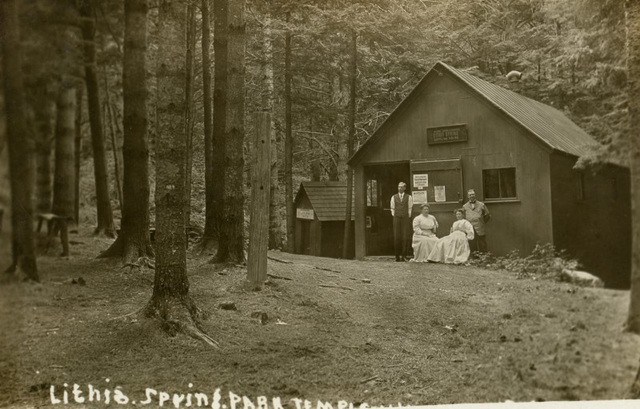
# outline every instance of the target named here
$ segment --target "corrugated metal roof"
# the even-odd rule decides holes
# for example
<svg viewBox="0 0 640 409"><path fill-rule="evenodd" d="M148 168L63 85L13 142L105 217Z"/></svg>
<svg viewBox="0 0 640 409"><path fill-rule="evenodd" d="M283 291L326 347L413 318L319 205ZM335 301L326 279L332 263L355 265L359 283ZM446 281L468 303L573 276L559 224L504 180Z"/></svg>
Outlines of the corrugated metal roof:
<svg viewBox="0 0 640 409"><path fill-rule="evenodd" d="M347 188L346 182L335 182L331 181L311 182L301 182L301 187L296 199L296 203L303 191L307 195L317 216L320 221L344 221L345 219ZM352 194L352 208L351 219L354 220L355 210Z"/></svg>
<svg viewBox="0 0 640 409"><path fill-rule="evenodd" d="M456 69L440 61L438 64L446 68L497 107L541 139L550 148L568 153L577 156L581 156L589 152L589 146L598 144L592 137L574 123L562 112L552 107L476 77L470 74Z"/></svg>
<svg viewBox="0 0 640 409"><path fill-rule="evenodd" d="M351 165L359 161L360 157L381 137L381 130L388 127L405 105L418 95L418 89L422 88L427 84L429 77L434 76L434 72L440 75L440 70L446 70L455 77L513 120L528 130L547 146L552 149L560 151L576 156L581 156L588 153L590 145L597 145L596 141L588 134L557 109L481 79L463 71L454 68L442 62L437 62L420 82L394 110L385 121L347 162Z"/></svg>

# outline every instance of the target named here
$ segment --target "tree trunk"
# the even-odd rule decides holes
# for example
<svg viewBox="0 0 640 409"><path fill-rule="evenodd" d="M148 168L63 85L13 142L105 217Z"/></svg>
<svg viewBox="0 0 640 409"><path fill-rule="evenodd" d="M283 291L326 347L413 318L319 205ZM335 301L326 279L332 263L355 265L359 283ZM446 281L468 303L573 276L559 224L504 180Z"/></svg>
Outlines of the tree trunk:
<svg viewBox="0 0 640 409"><path fill-rule="evenodd" d="M629 311L627 321L627 330L640 335L640 138L638 134L640 127L640 0L626 0L625 5L626 12L627 54L627 95L629 119L629 156L631 187L632 227L632 240L631 245L632 251L631 270L631 293Z"/></svg>
<svg viewBox="0 0 640 409"><path fill-rule="evenodd" d="M123 201L121 231L117 239L108 250L103 253L100 257L113 257L122 256L126 263L131 263L142 257L152 257L154 253L149 236L149 153L148 132L146 54L147 48L147 18L148 6L147 0L126 0L125 5L125 35L123 61L123 144Z"/></svg>
<svg viewBox="0 0 640 409"><path fill-rule="evenodd" d="M210 11L209 6L210 0L202 0L201 6L202 18L202 60L204 127L205 163L205 203L206 208L204 233L199 246L200 251L204 253L209 251L209 247L215 240L217 234L215 220L215 196L214 192L215 188L215 173L213 130L211 80L210 35ZM216 57L216 66L220 61Z"/></svg>
<svg viewBox="0 0 640 409"><path fill-rule="evenodd" d="M287 31L285 35L285 88L284 92L285 106L285 135L284 148L285 156L284 160L285 172L285 191L287 243L287 251L291 253L295 252L295 229L295 219L293 199L293 148L292 125L292 99L291 90L292 80L291 57L291 32ZM289 22L289 15L287 12L286 21Z"/></svg>
<svg viewBox="0 0 640 409"><path fill-rule="evenodd" d="M276 133L274 119L273 121L275 90L274 82L273 57L273 49L271 25L271 13L270 4L267 4L268 9L265 17L263 41L262 43L264 59L262 64L263 78L265 89L262 100L263 109L271 113L269 123L271 139L271 165L270 170L271 180L269 188L270 192L269 215L269 238L268 249L274 249L281 248L282 244L282 239L280 209L280 191L278 175L279 164L278 157L278 139Z"/></svg>
<svg viewBox="0 0 640 409"><path fill-rule="evenodd" d="M213 118L213 171L212 190L213 224L218 242L224 212L223 208L224 204L225 176L225 170L228 165L225 158L226 146L226 123L228 79L227 55L228 51L228 0L214 0L214 54L215 58L214 73Z"/></svg>
<svg viewBox="0 0 640 409"><path fill-rule="evenodd" d="M186 102L185 109L185 123L186 153L185 164L186 168L185 181L185 204L185 222L187 226L190 226L192 179L193 149L193 134L194 116L195 116L193 99L194 91L194 59L196 43L196 30L195 7L194 3L189 1L187 11L187 20L186 57L186 71L185 98Z"/></svg>
<svg viewBox="0 0 640 409"><path fill-rule="evenodd" d="M145 311L146 316L161 319L164 329L172 335L178 332L182 332L213 344L212 340L197 328L198 311L194 302L189 296L189 285L186 266L186 247L184 205L186 162L186 122L184 113L188 103L185 99L186 78L185 73L186 12L184 4L168 0L159 1L157 90L162 94L158 101L158 133L156 143L156 243L157 253L153 293Z"/></svg>
<svg viewBox="0 0 640 409"><path fill-rule="evenodd" d="M108 75L105 68L103 71L105 98L105 109L107 118L114 163L116 187L121 210L123 206L123 192L122 188L123 180L123 164L122 151L118 140L119 138L119 133L115 131L114 127L116 126L117 120L110 97L108 79Z"/></svg>
<svg viewBox="0 0 640 409"><path fill-rule="evenodd" d="M28 279L39 281L36 260L33 236L32 182L33 178L33 141L29 138L25 115L26 110L25 93L22 70L18 4L17 0L5 0L0 5L0 40L2 47L2 65L6 120L6 127L9 156L9 164L11 191L12 236L12 250L13 259L12 264L7 271L13 272L17 267L25 273Z"/></svg>
<svg viewBox="0 0 640 409"><path fill-rule="evenodd" d="M351 157L354 153L355 137L356 104L357 70L357 34L354 30L351 34L350 55L351 53L350 76L350 90L348 114L349 130L347 142L347 159ZM344 235L343 244L343 253L342 257L346 259L349 255L351 232L352 195L353 193L353 169L347 165L347 190Z"/></svg>
<svg viewBox="0 0 640 409"><path fill-rule="evenodd" d="M97 73L95 42L95 26L91 0L83 0L79 10L82 18L82 29L85 70L85 77L92 144L93 149L97 207L97 226L95 230L96 234L103 233L111 238L115 236L113 220L109 194L108 171L107 173L105 146L100 106L100 97Z"/></svg>
<svg viewBox="0 0 640 409"><path fill-rule="evenodd" d="M321 181L322 167L320 157L315 154L313 158L310 162L310 167L311 181ZM313 136L313 117L309 117L309 131ZM309 151L313 152L313 139L307 139Z"/></svg>
<svg viewBox="0 0 640 409"><path fill-rule="evenodd" d="M46 81L39 81L31 93L35 125L35 137L36 159L37 166L36 171L36 211L39 213L47 213L51 212L52 206L52 172L51 165L52 143L54 139L54 124L55 102L50 93L49 87Z"/></svg>
<svg viewBox="0 0 640 409"><path fill-rule="evenodd" d="M269 236L269 200L271 177L270 173L271 169L270 146L271 138L270 134L272 124L270 112L261 112L254 115L255 135L253 147L251 179L251 203L247 268L247 279L251 290L260 290L267 278L267 255Z"/></svg>
<svg viewBox="0 0 640 409"><path fill-rule="evenodd" d="M83 91L83 87L76 87L76 105L75 128L74 158L75 176L74 197L75 201L74 206L74 221L78 227L80 223L79 208L80 210L80 173L82 149L82 131L81 127L82 123L82 111Z"/></svg>
<svg viewBox="0 0 640 409"><path fill-rule="evenodd" d="M322 171L321 166L321 162L320 160L317 156L310 160L310 165L311 181L320 181L321 179L321 175ZM308 141L308 147L311 152L313 149L313 142L310 138Z"/></svg>
<svg viewBox="0 0 640 409"><path fill-rule="evenodd" d="M218 251L216 257L216 262L228 262L241 263L245 260L244 243L244 176L245 102L244 98L245 84L245 29L244 16L245 0L230 0L228 4L228 79L225 154L225 165L223 205L223 217L219 234Z"/></svg>
<svg viewBox="0 0 640 409"><path fill-rule="evenodd" d="M74 218L75 190L75 170L74 151L76 103L76 90L69 84L64 84L64 79L56 102L57 110L57 116L55 134L55 168L52 212L57 215L70 219Z"/></svg>

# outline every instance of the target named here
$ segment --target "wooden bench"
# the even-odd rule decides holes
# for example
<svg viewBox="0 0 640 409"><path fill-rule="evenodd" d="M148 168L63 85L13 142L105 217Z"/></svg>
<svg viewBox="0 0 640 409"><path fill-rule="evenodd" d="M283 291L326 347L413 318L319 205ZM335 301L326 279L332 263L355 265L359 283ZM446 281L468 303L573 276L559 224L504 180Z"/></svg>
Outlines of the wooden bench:
<svg viewBox="0 0 640 409"><path fill-rule="evenodd" d="M62 256L69 256L69 241L68 222L74 218L61 216L51 213L40 213L38 216L38 221L37 232L41 232L42 225L46 220L47 226L47 235L50 239L60 234L60 237L63 249ZM50 240L47 246L47 251L50 243Z"/></svg>

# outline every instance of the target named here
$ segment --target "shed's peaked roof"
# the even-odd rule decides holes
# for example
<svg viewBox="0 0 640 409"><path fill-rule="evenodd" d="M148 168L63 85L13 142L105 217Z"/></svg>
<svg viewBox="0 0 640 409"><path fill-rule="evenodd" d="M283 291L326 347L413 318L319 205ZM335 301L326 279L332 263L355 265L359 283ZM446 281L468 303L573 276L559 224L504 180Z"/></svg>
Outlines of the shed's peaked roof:
<svg viewBox="0 0 640 409"><path fill-rule="evenodd" d="M347 186L346 182L332 182L328 181L312 182L302 182L296 198L296 203L303 192L305 192L310 201L317 216L320 221L344 221L346 208ZM354 214L353 195L352 197L352 206L351 219L354 220Z"/></svg>
<svg viewBox="0 0 640 409"><path fill-rule="evenodd" d="M442 62L437 62L408 96L400 104L380 127L351 158L348 162L351 164L373 143L379 138L380 130L397 115L401 107L413 98L419 89L423 88L433 73L441 74L441 70L448 72L512 119L528 130L549 148L577 156L581 156L589 152L589 146L598 145L595 140L560 111L552 107L476 77L466 72L454 68Z"/></svg>

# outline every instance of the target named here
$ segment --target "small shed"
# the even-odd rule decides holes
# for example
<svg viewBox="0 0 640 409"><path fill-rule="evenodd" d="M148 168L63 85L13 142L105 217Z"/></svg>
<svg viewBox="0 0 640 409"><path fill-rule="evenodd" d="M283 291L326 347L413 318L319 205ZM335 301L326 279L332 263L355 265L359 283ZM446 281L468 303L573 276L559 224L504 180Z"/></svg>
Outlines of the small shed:
<svg viewBox="0 0 640 409"><path fill-rule="evenodd" d="M352 157L347 164L354 169L356 259L378 254L393 254L393 233L389 202L399 182L407 182L407 191L413 195L415 216L421 202L429 202L431 212L440 222L439 236L447 234L454 219L452 211L466 202L467 189L473 188L478 199L486 203L493 217L487 227L488 250L495 255L504 255L518 249L523 256L529 254L537 244L551 243L579 259L585 269L601 277L608 287L628 287L630 280L631 231L630 210L630 180L628 168L608 164L595 171L574 169L577 158L588 153L596 141L559 110L445 64L439 61Z"/></svg>
<svg viewBox="0 0 640 409"><path fill-rule="evenodd" d="M295 253L317 256L341 258L343 254L343 241L346 211L347 182L321 181L319 182L302 182L294 202L296 215L295 228ZM350 258L354 258L354 210L352 197L351 230L351 238L348 253Z"/></svg>

